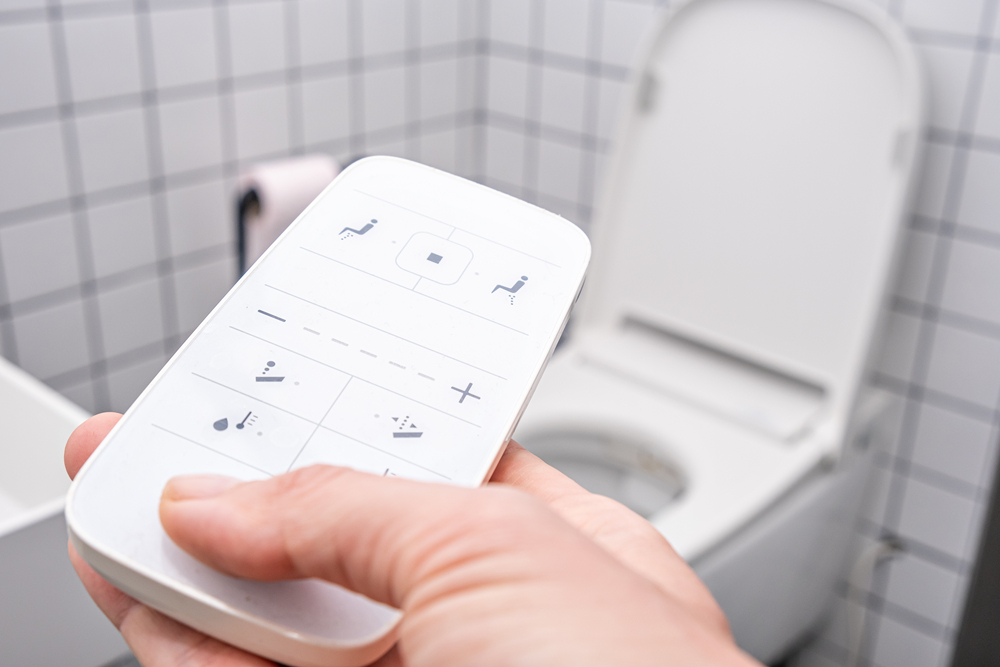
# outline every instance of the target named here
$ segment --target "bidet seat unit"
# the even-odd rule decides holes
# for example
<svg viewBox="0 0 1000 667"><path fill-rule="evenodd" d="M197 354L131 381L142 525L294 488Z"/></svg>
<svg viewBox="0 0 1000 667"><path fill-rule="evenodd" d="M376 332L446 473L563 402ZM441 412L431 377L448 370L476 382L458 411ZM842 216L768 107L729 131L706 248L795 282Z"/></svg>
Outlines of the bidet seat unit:
<svg viewBox="0 0 1000 667"><path fill-rule="evenodd" d="M659 23L633 76L591 231L595 255L569 341L553 359L514 437L588 487L619 499L647 516L706 581L727 613L740 645L763 661L781 658L819 622L841 571L869 465L868 449L884 403L866 384L918 166L925 111L925 91L918 62L901 29L873 7L834 0L692 0Z"/></svg>

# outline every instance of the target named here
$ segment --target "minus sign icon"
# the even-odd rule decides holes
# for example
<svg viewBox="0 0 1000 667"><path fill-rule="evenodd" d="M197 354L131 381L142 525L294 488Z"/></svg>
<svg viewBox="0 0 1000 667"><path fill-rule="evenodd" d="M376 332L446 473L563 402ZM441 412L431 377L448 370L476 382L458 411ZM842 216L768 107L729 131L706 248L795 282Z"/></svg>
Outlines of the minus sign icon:
<svg viewBox="0 0 1000 667"><path fill-rule="evenodd" d="M259 309L257 312L266 316L277 320L281 322L285 322L287 321L283 318L282 318L270 313Z"/></svg>

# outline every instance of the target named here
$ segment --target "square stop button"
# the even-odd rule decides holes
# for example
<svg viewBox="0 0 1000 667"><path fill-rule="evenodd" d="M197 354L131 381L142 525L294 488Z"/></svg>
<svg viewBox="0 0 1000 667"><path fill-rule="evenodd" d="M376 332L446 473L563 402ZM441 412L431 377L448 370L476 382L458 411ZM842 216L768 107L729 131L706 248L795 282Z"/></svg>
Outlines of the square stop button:
<svg viewBox="0 0 1000 667"><path fill-rule="evenodd" d="M426 232L420 232L412 236L396 258L396 264L401 268L443 285L451 285L458 281L473 258L473 250L443 238Z"/></svg>

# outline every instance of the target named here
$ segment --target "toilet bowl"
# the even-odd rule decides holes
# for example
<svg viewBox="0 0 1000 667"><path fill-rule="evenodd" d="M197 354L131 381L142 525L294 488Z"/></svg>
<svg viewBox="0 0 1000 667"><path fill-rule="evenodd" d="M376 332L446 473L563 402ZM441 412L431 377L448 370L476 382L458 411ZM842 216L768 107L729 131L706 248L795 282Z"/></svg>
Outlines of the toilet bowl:
<svg viewBox="0 0 1000 667"><path fill-rule="evenodd" d="M925 109L923 82L914 52L899 28L868 7L831 0L694 0L673 11L654 29L627 96L591 232L594 262L567 341L554 356L515 432L515 439L592 490L614 497L648 518L705 580L727 614L739 645L764 662L785 656L821 619L842 568L885 401L865 383L919 160Z"/></svg>

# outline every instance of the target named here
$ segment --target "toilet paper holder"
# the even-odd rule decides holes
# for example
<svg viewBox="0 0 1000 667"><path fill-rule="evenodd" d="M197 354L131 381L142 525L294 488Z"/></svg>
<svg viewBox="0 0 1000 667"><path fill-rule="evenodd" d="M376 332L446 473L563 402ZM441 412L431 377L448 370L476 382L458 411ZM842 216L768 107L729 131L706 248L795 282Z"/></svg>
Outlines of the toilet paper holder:
<svg viewBox="0 0 1000 667"><path fill-rule="evenodd" d="M311 154L280 160L253 164L239 176L236 200L236 227L238 275L242 275L313 200L330 184L343 168L335 159L325 154Z"/></svg>

